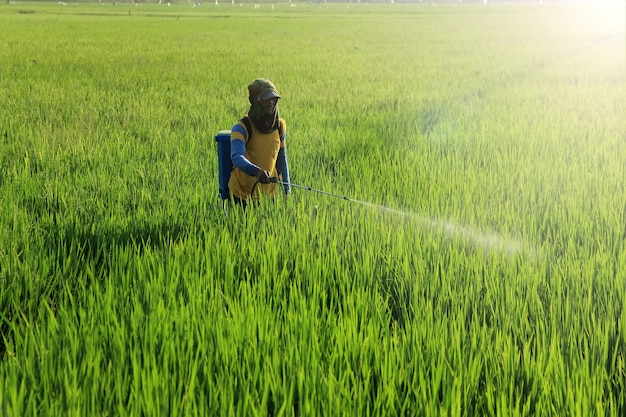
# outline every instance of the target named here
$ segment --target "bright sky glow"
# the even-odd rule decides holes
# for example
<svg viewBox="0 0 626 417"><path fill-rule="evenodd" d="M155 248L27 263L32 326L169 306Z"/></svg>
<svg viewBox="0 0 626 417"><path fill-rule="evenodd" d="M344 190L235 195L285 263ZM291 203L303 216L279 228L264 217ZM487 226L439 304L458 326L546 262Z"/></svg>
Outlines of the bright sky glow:
<svg viewBox="0 0 626 417"><path fill-rule="evenodd" d="M589 23L597 26L597 28L612 33L616 32L621 33L625 33L626 19L626 1L622 0L589 0L588 4L593 5L593 14L588 15Z"/></svg>

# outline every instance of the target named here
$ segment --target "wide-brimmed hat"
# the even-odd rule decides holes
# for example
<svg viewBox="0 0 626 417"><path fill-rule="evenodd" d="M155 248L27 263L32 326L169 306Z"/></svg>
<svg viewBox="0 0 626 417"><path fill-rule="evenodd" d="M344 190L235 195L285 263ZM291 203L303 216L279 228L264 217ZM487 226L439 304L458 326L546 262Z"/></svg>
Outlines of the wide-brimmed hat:
<svg viewBox="0 0 626 417"><path fill-rule="evenodd" d="M273 98L281 98L277 91L275 86L271 81L264 78L258 78L248 85L249 94L249 98L251 103L258 100L267 100Z"/></svg>

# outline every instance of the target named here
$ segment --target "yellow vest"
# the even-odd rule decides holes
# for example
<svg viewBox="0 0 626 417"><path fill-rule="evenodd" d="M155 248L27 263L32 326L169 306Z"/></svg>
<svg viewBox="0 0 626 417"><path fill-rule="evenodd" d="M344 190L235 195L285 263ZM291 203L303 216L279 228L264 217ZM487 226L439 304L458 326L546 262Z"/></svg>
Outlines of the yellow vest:
<svg viewBox="0 0 626 417"><path fill-rule="evenodd" d="M280 148L285 146L284 140L281 143L279 130L285 135L286 129L286 124L284 119L280 118L281 128L267 134L261 132L251 123L252 132L247 132L250 139L246 142L242 134L234 130L231 135L231 141L236 140L243 140L246 144L245 157L252 163L264 170L268 171L272 177L277 177L276 166L277 156ZM254 185L257 179L256 177L248 175L239 169L235 167L231 175L228 185L230 192L236 197L240 199L245 200L251 197L254 201L259 199L260 192L268 196L273 196L277 194L276 183ZM241 121L237 122L246 130L245 124ZM254 187L254 195L249 195Z"/></svg>

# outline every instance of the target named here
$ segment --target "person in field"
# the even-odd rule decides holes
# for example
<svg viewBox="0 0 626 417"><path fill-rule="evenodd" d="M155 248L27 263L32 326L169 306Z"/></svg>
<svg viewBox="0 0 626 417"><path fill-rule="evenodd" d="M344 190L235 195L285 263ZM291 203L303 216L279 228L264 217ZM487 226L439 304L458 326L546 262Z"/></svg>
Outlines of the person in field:
<svg viewBox="0 0 626 417"><path fill-rule="evenodd" d="M261 194L271 197L277 196L281 185L285 194L290 193L288 163L285 144L286 134L286 124L284 119L279 116L278 105L279 95L274 84L269 80L262 78L258 78L248 85L250 107L247 115L237 122L231 129L231 158L234 168L229 181L228 186L234 202L245 206L251 200L257 202ZM274 178L279 178L282 184L273 183Z"/></svg>

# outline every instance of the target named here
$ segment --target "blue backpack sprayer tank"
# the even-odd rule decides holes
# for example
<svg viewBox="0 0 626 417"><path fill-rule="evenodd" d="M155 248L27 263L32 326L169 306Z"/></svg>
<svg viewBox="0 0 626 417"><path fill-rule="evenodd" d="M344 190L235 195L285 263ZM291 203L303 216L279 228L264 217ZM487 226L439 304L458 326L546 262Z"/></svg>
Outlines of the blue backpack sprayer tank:
<svg viewBox="0 0 626 417"><path fill-rule="evenodd" d="M228 184L233 167L230 154L230 146L231 130L221 130L215 135L215 139L218 157L219 192L219 197L223 200L223 205L225 208L226 201L230 195Z"/></svg>

